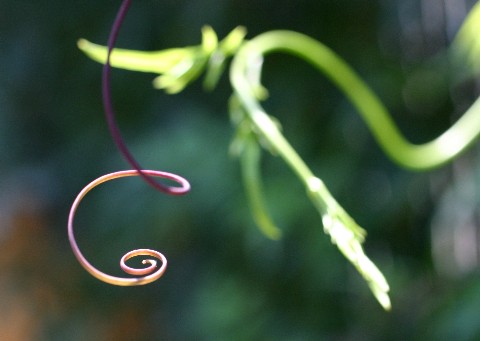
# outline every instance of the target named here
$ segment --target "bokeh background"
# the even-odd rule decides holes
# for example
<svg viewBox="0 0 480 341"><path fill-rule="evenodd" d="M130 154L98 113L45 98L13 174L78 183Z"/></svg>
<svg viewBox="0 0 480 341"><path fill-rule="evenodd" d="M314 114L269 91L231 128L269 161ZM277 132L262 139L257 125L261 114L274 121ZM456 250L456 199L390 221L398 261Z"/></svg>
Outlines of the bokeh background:
<svg viewBox="0 0 480 341"><path fill-rule="evenodd" d="M199 81L177 96L168 96L150 86L154 75L115 70L112 79L114 101L120 127L130 147L144 167L175 172L189 179L193 188L188 196L172 198L158 193L134 177L100 185L84 199L77 215L76 229L81 250L94 265L108 273L120 275L117 262L126 251L143 247L158 249L170 259L166 275L156 283L136 288L112 287L93 278L76 262L67 240L67 215L73 199L88 182L106 173L128 168L109 136L104 119L100 95L101 66L87 59L76 47L76 40L82 37L104 45L120 1L0 1L0 340L324 340L471 340L480 338L480 218L479 214L480 174L479 145L442 169L419 174L399 168L383 155L352 106L327 80L293 57L278 55L267 58L263 80L271 95L265 107L281 120L286 136L351 215L369 232L365 249L390 281L393 311L385 313L370 293L366 284L324 235L320 219L293 173L277 158L267 155L263 167L269 209L285 234L280 242L266 239L253 224L242 188L238 162L227 153L233 133L226 108L231 88L225 75L214 92L205 94ZM172 1L135 0L120 34L118 47L145 50L199 44L201 27L209 23L222 38L237 25L247 26L250 37L275 28L301 31L327 44L353 66L379 95L408 139L420 143L435 137L457 119L479 94L478 79L455 80L455 71L431 61L443 55L474 0L380 0Z"/></svg>

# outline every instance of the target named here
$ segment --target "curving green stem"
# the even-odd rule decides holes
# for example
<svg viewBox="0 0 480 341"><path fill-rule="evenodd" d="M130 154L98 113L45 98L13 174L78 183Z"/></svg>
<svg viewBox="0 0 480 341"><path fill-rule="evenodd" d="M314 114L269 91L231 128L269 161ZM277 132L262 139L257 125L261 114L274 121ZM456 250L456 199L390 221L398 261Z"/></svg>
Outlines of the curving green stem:
<svg viewBox="0 0 480 341"><path fill-rule="evenodd" d="M264 140L270 150L284 159L305 185L310 199L321 215L325 232L331 236L333 242L365 279L377 300L386 310L390 309L389 286L383 275L364 253L362 245L366 233L345 211L337 202L320 179L315 176L278 129L278 125L274 122L261 106L259 91L263 89L260 83L264 55L278 51L290 53L308 62L324 74L344 93L359 112L379 144L389 157L402 166L416 170L424 170L440 166L457 156L471 145L480 133L480 99L478 99L452 127L434 140L424 144L416 145L406 140L395 125L386 109L376 95L344 61L325 45L305 35L289 31L272 31L261 35L245 43L234 57L230 71L230 79L234 89L234 94L252 126L252 130L260 140Z"/></svg>
<svg viewBox="0 0 480 341"><path fill-rule="evenodd" d="M276 133L270 130L265 122L264 112L255 97L249 79L259 79L261 70L257 65L262 63L263 56L276 51L282 51L295 55L308 62L324 74L346 95L365 121L377 141L387 155L401 166L415 170L425 170L440 166L450 161L470 146L480 134L480 99L476 100L460 119L449 129L437 138L424 144L417 145L411 143L404 138L392 120L387 110L375 94L360 78L350 66L331 50L321 43L309 37L299 33L288 31L273 31L260 35L245 44L234 59L231 71L231 80L236 92L249 112L254 113L251 118L266 137L275 140L274 145L282 145L281 149L285 151L289 163L294 164L297 171L305 175L309 173L299 161L297 157L291 154L291 147L286 145L283 138Z"/></svg>
<svg viewBox="0 0 480 341"><path fill-rule="evenodd" d="M323 70L320 66L334 70L339 73L329 73L338 79L340 85L346 85L348 81L353 81L354 90L363 90L360 97L352 91L348 92L354 102L364 110L375 108L383 109L372 93L355 75L345 63L328 49L316 41L301 34L288 31L273 31L259 36L242 46L233 59L230 71L230 79L233 86L235 95L252 126L251 131L256 134L259 139L265 141L270 150L284 159L304 184L311 201L320 213L325 231L343 254L356 268L366 281L374 295L382 306L388 311L391 306L389 295L389 285L381 272L365 254L362 245L366 233L346 212L337 202L322 181L317 177L313 173L281 133L276 123L272 120L259 103L259 92L262 88L260 83L261 69L264 54L277 50L284 50L297 55ZM385 138L394 131L396 137L400 135L386 115L380 115L380 125L376 120L375 125L377 129L387 122L391 131L386 135L382 132L377 133L380 137ZM400 139L393 139L393 143L399 144ZM395 145L389 148L399 148Z"/></svg>

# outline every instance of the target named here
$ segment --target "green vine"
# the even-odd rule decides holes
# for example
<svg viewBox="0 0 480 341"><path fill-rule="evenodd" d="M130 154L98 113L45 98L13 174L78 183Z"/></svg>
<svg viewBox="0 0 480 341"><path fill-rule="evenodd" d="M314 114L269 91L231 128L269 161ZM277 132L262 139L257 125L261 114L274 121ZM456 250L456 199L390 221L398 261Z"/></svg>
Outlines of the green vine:
<svg viewBox="0 0 480 341"><path fill-rule="evenodd" d="M150 52L114 49L110 58L111 66L136 71L156 73L160 75L153 81L153 86L172 94L179 92L205 72L204 87L209 90L214 88L223 72L228 58L233 57L230 70L230 80L233 87L233 94L229 103L230 117L237 131L231 146L232 153L240 158L245 188L255 222L266 236L272 239L280 239L281 233L266 210L262 190L260 162L262 148L283 159L290 167L304 185L308 196L321 217L325 233L330 236L332 241L365 279L374 295L384 309L390 310L389 286L383 275L373 262L366 256L362 247L366 233L346 212L335 199L320 178L316 177L282 134L279 123L264 110L260 103L268 97L268 92L261 84L261 75L264 57L270 53L279 52L289 53L309 63L333 82L345 95L359 112L378 143L387 155L399 165L414 170L426 170L438 167L450 161L468 148L480 134L480 98L476 100L458 121L440 136L428 143L417 145L406 140L393 122L389 113L377 96L361 79L349 65L325 45L305 35L289 31L273 31L262 34L249 41L245 41L246 29L237 26L224 40L219 41L213 29L207 26L202 29L202 41L201 45ZM466 61L473 71L479 71L480 41L477 37L480 24L480 5L477 4L469 14L452 45L452 61L457 64ZM105 64L107 57L107 48L82 39L78 43L79 48L96 61Z"/></svg>

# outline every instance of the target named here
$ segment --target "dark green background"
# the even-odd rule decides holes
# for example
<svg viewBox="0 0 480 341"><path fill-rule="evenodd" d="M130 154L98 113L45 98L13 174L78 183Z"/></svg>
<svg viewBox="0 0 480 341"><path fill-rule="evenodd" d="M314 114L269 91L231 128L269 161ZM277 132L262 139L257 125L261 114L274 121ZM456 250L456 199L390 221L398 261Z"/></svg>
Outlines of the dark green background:
<svg viewBox="0 0 480 341"><path fill-rule="evenodd" d="M184 197L169 197L154 191L135 177L105 184L88 195L78 211L76 227L80 247L92 264L109 273L121 275L116 262L128 250L144 247L158 249L170 259L166 275L155 284L132 288L114 287L98 281L84 271L73 256L67 238L66 223L70 205L81 188L101 174L128 168L111 140L104 120L100 90L101 66L87 59L76 47L76 40L82 37L104 45L120 1L0 1L0 340L427 340L472 340L480 337L479 225L480 161L477 145L452 164L431 172L415 173L400 169L384 156L359 117L342 94L313 69L290 56L274 55L265 60L264 82L272 95L264 106L281 121L286 136L351 215L369 232L365 249L390 281L393 311L384 313L361 278L324 235L320 219L293 173L278 159L268 155L264 161L265 188L270 210L285 236L278 243L264 238L253 225L243 192L237 160L227 154L233 131L227 115L227 100L232 90L225 75L214 93L204 93L199 81L179 95L169 96L151 88L153 75L114 70L112 80L114 101L120 126L132 151L144 167L176 172L191 180L192 192ZM384 101L408 139L422 143L444 131L479 94L475 81L452 82L452 72L428 62L435 56L444 54L472 1L296 1L134 1L120 35L118 47L145 50L199 44L201 27L208 23L223 37L238 24L248 27L248 38L272 29L289 29L303 32L327 44L349 62Z"/></svg>

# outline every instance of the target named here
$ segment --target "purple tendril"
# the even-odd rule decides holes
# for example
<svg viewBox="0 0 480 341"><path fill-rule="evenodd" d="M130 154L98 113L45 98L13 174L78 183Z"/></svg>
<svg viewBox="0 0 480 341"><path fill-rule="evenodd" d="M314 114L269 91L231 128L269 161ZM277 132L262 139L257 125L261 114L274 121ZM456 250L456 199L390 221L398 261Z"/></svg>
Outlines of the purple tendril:
<svg viewBox="0 0 480 341"><path fill-rule="evenodd" d="M75 239L73 226L75 214L80 203L88 192L104 182L120 178L134 176L141 176L144 180L155 188L167 194L179 195L187 193L190 189L190 183L181 176L167 172L151 170L143 170L131 154L126 146L116 123L114 110L111 99L110 84L110 56L123 21L131 1L125 0L122 4L113 25L108 44L107 60L102 72L102 82L103 102L109 129L114 140L121 152L134 169L111 173L100 177L88 184L77 196L70 210L68 221L68 237L74 254L82 266L93 276L107 283L123 286L143 285L154 281L162 276L167 266L167 260L164 255L157 251L149 249L137 249L129 252L121 258L120 265L124 272L128 274L142 277L126 278L112 276L102 272L89 263L81 252ZM141 262L147 267L141 268L133 268L127 265L125 261L137 256L150 256L155 259L145 259ZM175 182L178 186L168 186L155 181L153 177L163 178ZM161 265L157 266L159 260Z"/></svg>
<svg viewBox="0 0 480 341"><path fill-rule="evenodd" d="M129 7L131 3L131 0L124 0L118 12L114 22L112 28L108 41L108 49L106 62L103 68L102 77L102 84L103 104L108 126L113 139L118 148L128 162L139 174L146 182L158 190L165 193L175 195L179 195L187 193L190 189L190 183L186 180L181 182L181 187L172 186L168 186L156 181L150 176L143 171L140 165L135 159L128 149L123 139L115 119L115 112L112 103L110 85L110 76L111 70L110 59L112 51L114 47L122 24L124 20ZM171 176L160 176L166 179L171 178Z"/></svg>
<svg viewBox="0 0 480 341"><path fill-rule="evenodd" d="M104 282L115 285L124 286L130 286L143 285L154 281L163 276L167 266L167 260L164 255L157 251L149 249L136 249L125 254L121 259L120 266L125 273L141 277L128 278L112 276L105 273L94 267L84 256L81 252L76 241L74 233L74 220L77 209L85 196L95 187L107 181L125 177L136 176L140 174L135 170L125 170L107 174L96 179L83 188L76 198L70 210L68 221L68 237L74 254L79 262L91 275ZM173 174L151 170L142 170L149 176L167 178L184 187L189 183L181 177ZM147 267L139 268L133 268L127 265L125 261L137 256L150 256L155 258L145 259L141 262ZM162 266L157 266L159 260Z"/></svg>

